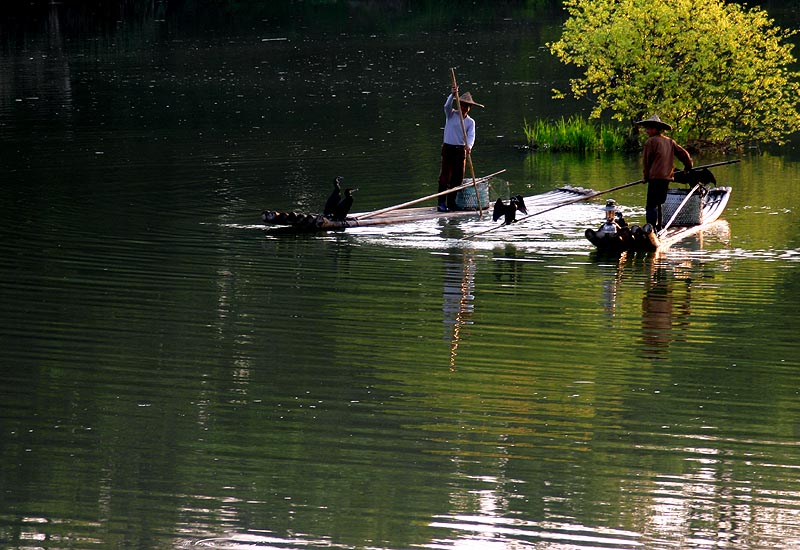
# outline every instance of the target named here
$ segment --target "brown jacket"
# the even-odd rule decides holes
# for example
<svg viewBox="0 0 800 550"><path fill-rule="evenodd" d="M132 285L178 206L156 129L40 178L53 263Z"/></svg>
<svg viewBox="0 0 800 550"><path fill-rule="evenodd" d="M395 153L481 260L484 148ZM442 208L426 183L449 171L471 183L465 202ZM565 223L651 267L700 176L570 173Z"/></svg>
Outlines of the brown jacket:
<svg viewBox="0 0 800 550"><path fill-rule="evenodd" d="M694 165L689 153L672 139L666 136L658 134L651 137L647 140L644 146L643 159L643 174L646 181L657 179L666 180L673 180L674 165L673 164L673 156L681 160L686 168L690 168Z"/></svg>

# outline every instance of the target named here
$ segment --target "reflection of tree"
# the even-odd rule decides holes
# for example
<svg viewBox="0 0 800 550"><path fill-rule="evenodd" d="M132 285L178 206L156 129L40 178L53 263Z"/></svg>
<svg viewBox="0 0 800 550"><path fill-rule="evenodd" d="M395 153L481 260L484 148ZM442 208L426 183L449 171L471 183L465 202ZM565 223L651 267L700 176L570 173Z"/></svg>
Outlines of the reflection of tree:
<svg viewBox="0 0 800 550"><path fill-rule="evenodd" d="M0 104L8 102L10 107L21 101L26 104L35 100L38 109L51 108L53 118L66 110L69 114L72 110L72 74L63 51L66 38L63 34L57 4L52 4L47 15L43 20L41 26L42 33L32 35L36 38L30 41L21 53L7 57L11 63L0 81Z"/></svg>
<svg viewBox="0 0 800 550"><path fill-rule="evenodd" d="M440 8L435 1L432 8L409 10L409 0L370 0L355 2L298 2L287 0L273 0L268 2L257 0L173 0L167 1L145 0L59 0L59 4L71 28L100 27L112 32L120 26L164 20L198 28L212 27L217 30L225 23L235 27L243 22L266 21L275 28L306 30L311 29L340 29L345 25L379 31L387 28L417 29L433 27L450 28L464 24L484 23L497 17L499 11L506 17L532 19L542 13L556 9L562 0L527 0L522 7L513 2L506 6L493 0L479 0L471 2L469 11ZM45 18L48 6L55 3L48 0L18 1L7 0L0 3L0 16L10 16L35 21Z"/></svg>

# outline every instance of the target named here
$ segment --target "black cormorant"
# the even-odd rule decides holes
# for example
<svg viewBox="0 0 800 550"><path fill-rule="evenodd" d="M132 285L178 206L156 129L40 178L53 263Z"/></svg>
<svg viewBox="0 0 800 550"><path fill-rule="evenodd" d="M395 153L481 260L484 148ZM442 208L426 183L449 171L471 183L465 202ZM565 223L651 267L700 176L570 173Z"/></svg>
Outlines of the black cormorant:
<svg viewBox="0 0 800 550"><path fill-rule="evenodd" d="M334 209L331 217L333 220L344 221L346 218L352 206L353 202L352 193L358 191L358 189L346 188L344 191L344 198L338 203Z"/></svg>
<svg viewBox="0 0 800 550"><path fill-rule="evenodd" d="M508 225L514 222L516 218L516 212L519 211L527 215L527 210L524 204L523 196L519 195L511 197L509 204L507 205L503 203L502 199L498 198L494 206L493 213L493 220L496 221L502 216L504 217L504 224Z"/></svg>
<svg viewBox="0 0 800 550"><path fill-rule="evenodd" d="M330 217L334 212L334 210L341 200L341 187L340 185L343 180L343 176L336 176L333 183L334 187L333 191L327 200L324 207L323 216Z"/></svg>
<svg viewBox="0 0 800 550"><path fill-rule="evenodd" d="M691 185L699 183L702 184L712 184L716 185L716 180L713 174L706 168L703 168L695 170L679 170L674 173L674 181L680 183L685 183Z"/></svg>

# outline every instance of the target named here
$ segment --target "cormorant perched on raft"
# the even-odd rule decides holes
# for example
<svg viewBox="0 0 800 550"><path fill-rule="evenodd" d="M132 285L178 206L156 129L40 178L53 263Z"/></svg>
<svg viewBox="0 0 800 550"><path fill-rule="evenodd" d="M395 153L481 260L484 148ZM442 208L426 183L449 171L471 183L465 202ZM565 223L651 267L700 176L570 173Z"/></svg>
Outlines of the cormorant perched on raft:
<svg viewBox="0 0 800 550"><path fill-rule="evenodd" d="M520 195L516 195L511 198L509 204L507 205L503 203L502 199L498 198L494 206L493 213L493 220L496 221L502 216L504 216L504 224L508 225L512 223L516 220L516 212L519 211L527 215L527 210L524 204L523 197Z"/></svg>
<svg viewBox="0 0 800 550"><path fill-rule="evenodd" d="M344 191L344 198L337 204L332 213L331 219L339 221L344 221L346 218L352 206L353 202L352 193L358 191L358 189L346 188Z"/></svg>
<svg viewBox="0 0 800 550"><path fill-rule="evenodd" d="M343 176L336 176L333 183L334 187L333 191L327 200L325 204L323 212L323 216L329 217L333 214L334 210L341 200L341 187L340 185L343 180Z"/></svg>
<svg viewBox="0 0 800 550"><path fill-rule="evenodd" d="M712 184L716 185L716 180L713 174L706 168L702 168L695 170L679 170L674 173L674 181L678 183L685 183L690 185L699 184Z"/></svg>

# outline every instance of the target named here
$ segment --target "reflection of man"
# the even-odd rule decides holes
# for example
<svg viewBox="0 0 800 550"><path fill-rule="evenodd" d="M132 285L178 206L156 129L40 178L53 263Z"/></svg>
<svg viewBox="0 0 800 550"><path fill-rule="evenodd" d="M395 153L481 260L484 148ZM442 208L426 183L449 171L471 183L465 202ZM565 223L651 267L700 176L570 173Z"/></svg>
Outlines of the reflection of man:
<svg viewBox="0 0 800 550"><path fill-rule="evenodd" d="M673 306L672 292L668 282L663 278L659 278L647 289L643 298L643 335L646 351L657 354L671 342L671 337Z"/></svg>
<svg viewBox="0 0 800 550"><path fill-rule="evenodd" d="M474 286L475 265L471 255L462 255L458 252L444 257L444 266L445 270L444 277L443 306L445 330L445 339L450 340L450 366L451 370L455 368L455 360L460 337L460 332L463 325L472 324L471 317L474 310L473 301L474 297L472 293Z"/></svg>
<svg viewBox="0 0 800 550"><path fill-rule="evenodd" d="M644 267L649 270L649 282L642 299L642 327L644 356L655 358L665 353L671 343L680 339L683 331L690 325L692 283L691 262L683 264L662 264L654 257ZM685 282L685 287L680 283L676 289L676 281Z"/></svg>

